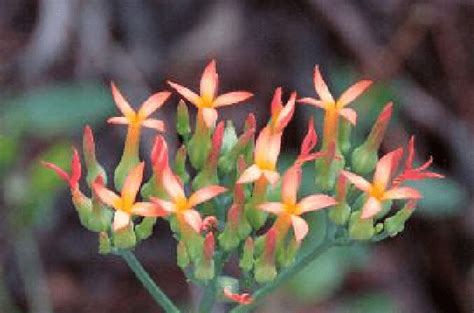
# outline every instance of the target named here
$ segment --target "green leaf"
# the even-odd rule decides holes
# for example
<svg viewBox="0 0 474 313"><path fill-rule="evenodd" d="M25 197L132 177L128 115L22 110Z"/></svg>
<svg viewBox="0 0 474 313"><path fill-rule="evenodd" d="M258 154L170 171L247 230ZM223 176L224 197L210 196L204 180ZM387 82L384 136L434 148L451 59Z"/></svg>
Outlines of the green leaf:
<svg viewBox="0 0 474 313"><path fill-rule="evenodd" d="M0 115L2 120L0 124L4 126L6 130L14 134L20 132L26 132L40 138L47 138L59 134L70 134L75 133L79 130L86 124L95 124L104 120L114 109L109 92L102 85L95 83L66 83L68 84L54 85L35 89L27 93L16 96L5 100L3 104L3 108Z"/></svg>

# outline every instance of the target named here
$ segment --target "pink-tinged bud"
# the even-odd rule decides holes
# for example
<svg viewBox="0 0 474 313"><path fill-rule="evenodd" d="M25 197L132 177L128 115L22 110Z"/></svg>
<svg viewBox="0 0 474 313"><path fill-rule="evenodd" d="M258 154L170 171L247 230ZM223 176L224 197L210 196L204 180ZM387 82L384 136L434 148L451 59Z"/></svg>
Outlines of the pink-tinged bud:
<svg viewBox="0 0 474 313"><path fill-rule="evenodd" d="M265 235L264 244L262 253L255 263L255 278L258 283L264 283L269 282L275 279L277 273L274 260L275 259L276 243L276 232L274 228L270 228L270 229Z"/></svg>
<svg viewBox="0 0 474 313"><path fill-rule="evenodd" d="M346 197L348 189L348 183L347 179L343 174L339 174L336 185L336 197L337 205L329 210L329 217L335 224L340 225L344 225L348 220L350 215L351 209L349 205L347 204Z"/></svg>
<svg viewBox="0 0 474 313"><path fill-rule="evenodd" d="M306 135L303 140L301 147L300 153L300 157L304 157L309 155L312 149L316 146L318 139L314 126L314 120L312 116L308 124L308 130Z"/></svg>
<svg viewBox="0 0 474 313"><path fill-rule="evenodd" d="M83 141L83 149L85 161L87 169L87 181L90 188L98 176L102 177L102 178L106 184L107 178L104 168L98 163L96 158L95 145L92 129L88 125L84 128Z"/></svg>
<svg viewBox="0 0 474 313"><path fill-rule="evenodd" d="M212 259L214 255L215 247L215 242L214 235L212 232L208 232L205 238L203 249L203 257L208 261L212 260Z"/></svg>
<svg viewBox="0 0 474 313"><path fill-rule="evenodd" d="M201 231L206 233L209 232L214 232L218 230L218 222L216 217L214 216L208 216L204 218L201 227Z"/></svg>
<svg viewBox="0 0 474 313"><path fill-rule="evenodd" d="M187 151L186 147L184 144L177 150L175 158L175 164L174 168L176 175L180 177L183 182L183 183L187 183L189 180L189 175L186 169Z"/></svg>
<svg viewBox="0 0 474 313"><path fill-rule="evenodd" d="M389 102L384 108L378 117L368 137L367 142L368 148L372 150L378 150L384 136L386 130L390 121L393 109L393 103Z"/></svg>
<svg viewBox="0 0 474 313"><path fill-rule="evenodd" d="M224 134L224 122L220 121L217 126L214 132L212 139L211 151L210 151L208 163L207 163L206 167L213 171L216 170L220 151L221 149L223 136Z"/></svg>
<svg viewBox="0 0 474 313"><path fill-rule="evenodd" d="M195 277L200 280L205 280L203 281L211 280L214 276L214 262L213 258L215 249L215 243L214 234L210 231L206 236L204 241L203 248L203 252L201 258L196 262L195 271Z"/></svg>

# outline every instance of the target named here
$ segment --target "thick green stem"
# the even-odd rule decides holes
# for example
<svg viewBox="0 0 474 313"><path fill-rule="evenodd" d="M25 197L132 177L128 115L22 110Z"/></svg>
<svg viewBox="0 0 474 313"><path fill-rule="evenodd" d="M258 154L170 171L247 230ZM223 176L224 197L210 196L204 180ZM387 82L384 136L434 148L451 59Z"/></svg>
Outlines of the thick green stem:
<svg viewBox="0 0 474 313"><path fill-rule="evenodd" d="M283 270L276 278L274 281L264 286L256 291L253 295L254 301L247 305L240 305L236 307L229 312L234 313L242 313L249 312L258 306L261 301L269 294L286 282L310 263L320 255L333 246L333 242L330 240L324 240L320 245L303 257L301 258L292 266Z"/></svg>
<svg viewBox="0 0 474 313"><path fill-rule="evenodd" d="M124 250L117 252L127 263L130 268L135 274L142 284L147 290L156 302L168 313L180 313L180 311L155 283L132 252Z"/></svg>

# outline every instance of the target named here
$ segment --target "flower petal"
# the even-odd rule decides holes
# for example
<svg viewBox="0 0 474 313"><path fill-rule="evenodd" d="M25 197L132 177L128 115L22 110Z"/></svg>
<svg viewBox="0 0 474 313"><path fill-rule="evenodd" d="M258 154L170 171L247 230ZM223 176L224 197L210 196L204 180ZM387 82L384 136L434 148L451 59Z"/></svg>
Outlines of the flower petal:
<svg viewBox="0 0 474 313"><path fill-rule="evenodd" d="M201 100L200 96L189 89L176 83L169 81L166 82L173 88L182 96L187 100L194 104L195 106L199 107Z"/></svg>
<svg viewBox="0 0 474 313"><path fill-rule="evenodd" d="M277 183L280 177L279 173L277 171L267 170L263 170L263 174L267 181L273 186L275 186Z"/></svg>
<svg viewBox="0 0 474 313"><path fill-rule="evenodd" d="M93 190L100 200L107 205L119 210L123 207L123 202L121 198L112 191L106 188L103 184L94 181L93 186Z"/></svg>
<svg viewBox="0 0 474 313"><path fill-rule="evenodd" d="M183 216L188 225L192 228L198 233L200 232L202 224L202 219L199 213L200 212L190 209L188 210L183 211L180 213L184 215Z"/></svg>
<svg viewBox="0 0 474 313"><path fill-rule="evenodd" d="M218 114L216 109L212 108L201 108L200 111L202 115L204 121L207 127L210 128L214 127L215 124L218 117Z"/></svg>
<svg viewBox="0 0 474 313"><path fill-rule="evenodd" d="M107 123L112 124L126 125L129 124L129 120L125 117L121 116L122 117L112 117L107 120Z"/></svg>
<svg viewBox="0 0 474 313"><path fill-rule="evenodd" d="M213 103L214 108L215 107L219 107L226 106L237 103L242 102L248 99L253 96L253 94L249 92L242 91L238 91L236 92L231 92L223 94L218 96Z"/></svg>
<svg viewBox="0 0 474 313"><path fill-rule="evenodd" d="M116 210L118 211L115 211L113 223L112 228L114 232L116 232L128 227L131 221L131 218L129 213L120 210Z"/></svg>
<svg viewBox="0 0 474 313"><path fill-rule="evenodd" d="M320 100L317 100L313 98L305 97L307 98L304 98L297 100L297 102L305 104L307 104L323 109L327 108L326 107L324 102Z"/></svg>
<svg viewBox="0 0 474 313"><path fill-rule="evenodd" d="M334 99L329 91L328 87L324 80L323 79L319 69L319 65L316 65L314 71L314 86L316 91L320 98L323 102L334 102Z"/></svg>
<svg viewBox="0 0 474 313"><path fill-rule="evenodd" d="M398 188L393 188L389 190L384 193L384 199L419 199L422 197L418 190L415 189L410 187L396 187Z"/></svg>
<svg viewBox="0 0 474 313"><path fill-rule="evenodd" d="M138 112L138 116L142 119L145 119L164 104L164 102L168 99L171 94L170 92L158 92L149 97L142 105Z"/></svg>
<svg viewBox="0 0 474 313"><path fill-rule="evenodd" d="M111 84L112 94L117 107L128 120L132 120L135 116L135 112L131 107L128 102L123 96L120 92L119 90L113 82L111 82Z"/></svg>
<svg viewBox="0 0 474 313"><path fill-rule="evenodd" d="M378 184L384 187L386 187L391 176L398 166L398 164L403 153L402 147L393 151L388 153L381 158L377 164L374 176L373 182Z"/></svg>
<svg viewBox="0 0 474 313"><path fill-rule="evenodd" d="M259 179L263 173L262 172L258 166L254 164L245 170L237 181L237 184L244 184L253 182Z"/></svg>
<svg viewBox="0 0 474 313"><path fill-rule="evenodd" d="M362 177L360 176L344 170L340 170L342 171L340 173L343 175L353 184L359 189L362 191L366 192L370 192L369 191L371 187L371 184L366 180Z"/></svg>
<svg viewBox="0 0 474 313"><path fill-rule="evenodd" d="M167 213L171 213L176 212L176 207L174 203L168 201L155 197L150 197L150 201L152 202Z"/></svg>
<svg viewBox="0 0 474 313"><path fill-rule="evenodd" d="M293 115L295 108L296 92L293 92L290 97L286 104L280 111L277 115L275 121L273 121L276 131L281 132L287 126Z"/></svg>
<svg viewBox="0 0 474 313"><path fill-rule="evenodd" d="M283 203L275 202L269 202L258 205L258 208L264 211L273 213L277 215L281 213L285 212L285 206Z"/></svg>
<svg viewBox="0 0 474 313"><path fill-rule="evenodd" d="M168 215L168 212L166 211L160 206L156 204L148 202L136 202L132 207L131 212L136 215L147 217L162 217Z"/></svg>
<svg viewBox="0 0 474 313"><path fill-rule="evenodd" d="M216 93L218 82L218 75L216 71L216 64L215 60L211 60L211 61L206 67L203 72L200 83L200 93L201 97L207 97L211 99L214 99Z"/></svg>
<svg viewBox="0 0 474 313"><path fill-rule="evenodd" d="M307 222L302 218L298 216L292 215L291 218L295 238L299 243L307 234L309 229L308 226Z"/></svg>
<svg viewBox="0 0 474 313"><path fill-rule="evenodd" d="M350 108L344 108L340 110L339 109L339 114L343 117L350 123L355 126L356 124L357 119L357 115L356 111Z"/></svg>
<svg viewBox="0 0 474 313"><path fill-rule="evenodd" d="M350 87L341 95L337 102L339 108L342 108L354 100L368 88L372 83L372 81L368 80L361 80Z"/></svg>
<svg viewBox="0 0 474 313"><path fill-rule="evenodd" d="M131 206L135 201L136 196L140 187L143 177L144 166L144 162L142 162L130 170L124 182L121 193L122 199L125 206Z"/></svg>
<svg viewBox="0 0 474 313"><path fill-rule="evenodd" d="M302 171L299 166L291 166L285 173L283 177L282 185L281 189L282 199L284 203L289 203L294 204L296 203L297 193L301 183Z"/></svg>
<svg viewBox="0 0 474 313"><path fill-rule="evenodd" d="M52 163L48 162L42 161L42 165L52 170L63 180L68 183L69 183L69 174L65 171L56 165Z"/></svg>
<svg viewBox="0 0 474 313"><path fill-rule="evenodd" d="M165 131L165 125L163 121L155 119L147 119L143 121L142 122L142 126L149 128L154 129L158 131L163 132Z"/></svg>
<svg viewBox="0 0 474 313"><path fill-rule="evenodd" d="M309 211L313 211L328 207L337 204L336 200L332 197L325 195L321 194L318 194L314 195L308 196L304 198L298 203L301 213L304 213Z"/></svg>
<svg viewBox="0 0 474 313"><path fill-rule="evenodd" d="M176 177L169 168L164 168L162 174L162 179L164 183L164 187L166 190L169 196L174 200L181 199L185 197L184 191L182 186L179 182Z"/></svg>
<svg viewBox="0 0 474 313"><path fill-rule="evenodd" d="M370 218L374 216L379 212L381 211L382 207L382 205L380 201L373 197L369 197L362 209L361 218L362 219L366 219Z"/></svg>
<svg viewBox="0 0 474 313"><path fill-rule="evenodd" d="M194 192L190 197L188 201L190 207L193 207L197 205L207 201L213 198L222 193L227 191L227 189L223 187L215 185L211 185L200 189Z"/></svg>

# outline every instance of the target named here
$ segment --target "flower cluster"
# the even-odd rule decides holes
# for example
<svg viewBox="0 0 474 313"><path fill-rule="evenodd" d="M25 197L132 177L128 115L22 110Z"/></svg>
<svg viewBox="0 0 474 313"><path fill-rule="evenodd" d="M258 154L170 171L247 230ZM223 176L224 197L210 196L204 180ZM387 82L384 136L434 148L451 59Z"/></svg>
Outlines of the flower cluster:
<svg viewBox="0 0 474 313"><path fill-rule="evenodd" d="M266 125L257 132L254 114L247 116L242 134L238 135L232 123L219 121L218 108L247 101L253 96L244 90L217 95L218 78L215 61L211 61L204 70L200 83L200 94L169 80L168 85L183 98L178 104L176 126L182 145L177 151L175 160L170 163L167 143L162 134L165 130L165 122L149 117L167 101L172 93L165 91L151 95L136 112L112 82L111 88L114 101L123 116L109 118L108 123L126 125L128 129L121 159L113 174L114 188L108 186L108 175L97 159L92 131L87 125L84 131L83 150L90 196L80 191L81 165L79 153L74 149L70 174L53 164L45 162L45 166L53 170L69 184L73 203L84 226L99 235L101 254L135 247L138 242L151 236L157 217L167 220L177 241L177 262L191 281L207 282L222 274L222 265L233 255L238 254L240 268L248 289L254 284L265 284L275 279L281 269L292 265L302 243L312 226L305 218L308 212L325 210L328 222L336 229L333 240L369 240L376 237L393 236L402 230L421 196L417 190L404 184L408 181L443 177L427 170L432 160L418 167L413 166L415 151L413 138L409 141L404 166L400 166L405 149L399 148L379 158L378 151L392 113L392 103L387 104L379 116L367 138L361 145L353 148L349 136L341 136L341 130L356 126L357 112L347 106L363 93L373 82L366 80L360 81L349 88L335 101L316 65L314 73L314 85L318 98L298 98L296 92L292 92L285 103L282 88L276 88L270 107L272 116ZM312 118L308 124L307 133L303 140L299 154L282 174L278 166L283 134L293 116L298 103L311 105L325 110L322 143L317 150L318 139ZM151 150L151 176L143 184L145 165L139 154L142 127L158 131ZM312 194L299 197L304 167L306 162L314 162L316 177ZM241 304L248 304L253 300L249 293L239 294L236 288L221 285L222 295ZM192 128L187 106L184 100L197 107L196 123ZM270 198L269 191L280 196Z"/></svg>

